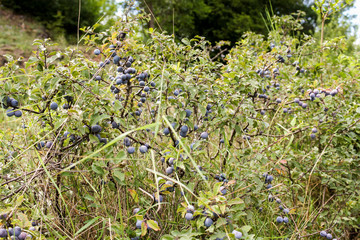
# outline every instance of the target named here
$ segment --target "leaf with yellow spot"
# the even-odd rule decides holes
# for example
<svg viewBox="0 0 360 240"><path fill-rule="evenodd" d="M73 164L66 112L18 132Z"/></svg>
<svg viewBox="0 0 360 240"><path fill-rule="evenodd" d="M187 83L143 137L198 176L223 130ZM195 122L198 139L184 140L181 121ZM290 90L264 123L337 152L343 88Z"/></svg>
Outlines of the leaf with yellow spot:
<svg viewBox="0 0 360 240"><path fill-rule="evenodd" d="M236 180L231 180L225 185L228 186L232 185L236 183Z"/></svg>
<svg viewBox="0 0 360 240"><path fill-rule="evenodd" d="M138 195L136 191L132 189L128 189L128 190L130 193L130 194L135 202L138 203L139 202Z"/></svg>
<svg viewBox="0 0 360 240"><path fill-rule="evenodd" d="M116 30L112 35L112 39L113 43L115 39L116 42L117 33Z"/></svg>
<svg viewBox="0 0 360 240"><path fill-rule="evenodd" d="M147 233L147 226L144 220L141 225L141 236L145 236Z"/></svg>
<svg viewBox="0 0 360 240"><path fill-rule="evenodd" d="M147 223L148 226L155 231L159 231L160 229L158 225L155 221L151 220L148 220Z"/></svg>

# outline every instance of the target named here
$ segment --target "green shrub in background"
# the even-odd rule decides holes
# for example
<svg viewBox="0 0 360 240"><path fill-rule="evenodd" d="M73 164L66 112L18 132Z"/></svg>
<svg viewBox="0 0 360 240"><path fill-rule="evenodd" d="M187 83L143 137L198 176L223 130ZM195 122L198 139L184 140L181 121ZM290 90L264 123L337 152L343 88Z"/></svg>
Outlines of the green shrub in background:
<svg viewBox="0 0 360 240"><path fill-rule="evenodd" d="M79 5L79 0L44 0L28 1L6 0L1 0L0 2L3 6L14 10L15 13L26 14L33 16L43 24L53 36L65 35L66 39L72 43L76 43L76 36L78 27ZM110 0L82 0L81 3L80 24L80 28L86 26L93 26L99 19L109 18L109 16L113 16L116 10L114 1Z"/></svg>
<svg viewBox="0 0 360 240"><path fill-rule="evenodd" d="M274 29L265 40L263 36L248 32L226 56L210 57L212 52L222 48L222 42L212 47L204 38L184 39L179 44L170 36L149 30L151 37L144 45L137 39L142 15L118 22L110 29L95 35L86 35L82 38L95 53L90 60L77 50L68 48L60 52L48 52L49 40L36 40L37 51L21 69L14 59L0 69L0 92L3 110L1 125L0 211L2 224L0 232L6 234L19 227L27 234L48 239L299 239L355 239L359 228L359 160L360 137L359 60L344 54L345 41L341 38L324 41L320 44L311 37L294 38L292 33L301 30L303 13L273 18Z"/></svg>
<svg viewBox="0 0 360 240"><path fill-rule="evenodd" d="M276 0L269 1L267 0L254 0L250 1L244 0L234 0L230 1L224 0L199 0L195 1L191 0L172 1L162 0L132 1L141 9L148 13L151 17L150 21L146 24L148 27L161 29L173 34L178 38L191 38L197 35L203 36L212 43L222 40L231 41L232 46L239 40L244 32L250 31L261 34L267 34L268 31L263 19L267 11L277 15L286 15L299 10L306 12L306 18L301 31L307 34L315 32L317 14L311 8L312 4L307 1L297 0L280 1Z"/></svg>

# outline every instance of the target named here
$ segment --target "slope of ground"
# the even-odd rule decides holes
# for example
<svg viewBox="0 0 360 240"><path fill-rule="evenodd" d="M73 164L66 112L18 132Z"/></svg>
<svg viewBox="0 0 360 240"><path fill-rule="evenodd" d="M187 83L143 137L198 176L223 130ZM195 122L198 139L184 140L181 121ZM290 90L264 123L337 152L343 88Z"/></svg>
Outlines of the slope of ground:
<svg viewBox="0 0 360 240"><path fill-rule="evenodd" d="M0 34L0 67L7 61L4 55L9 54L17 58L21 56L27 59L31 54L33 48L32 44L34 39L39 38L45 38L49 37L49 35L43 26L39 23L27 16L15 14L11 11L5 9L0 6L0 32L3 34Z"/></svg>
<svg viewBox="0 0 360 240"><path fill-rule="evenodd" d="M50 34L43 25L30 17L18 14L15 14L12 10L4 9L0 4L0 66L3 66L7 61L5 55L10 54L16 59L23 57L20 63L25 62L30 56L35 49L32 44L35 39L40 39L51 38ZM54 40L58 45L50 49L56 50L60 50L66 47L77 47L75 46L67 43L64 37L59 36ZM86 47L79 44L78 48L84 52L87 56L91 53L86 52Z"/></svg>

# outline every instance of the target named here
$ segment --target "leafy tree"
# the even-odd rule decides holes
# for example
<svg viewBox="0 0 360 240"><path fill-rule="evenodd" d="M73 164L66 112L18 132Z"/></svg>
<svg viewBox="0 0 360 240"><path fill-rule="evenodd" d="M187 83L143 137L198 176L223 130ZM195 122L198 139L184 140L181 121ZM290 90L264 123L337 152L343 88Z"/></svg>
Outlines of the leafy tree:
<svg viewBox="0 0 360 240"><path fill-rule="evenodd" d="M306 11L307 17L303 31L308 33L314 30L316 19L316 15L309 4L305 4L304 1L296 0L287 1L277 0L270 1L266 0L256 0L252 1L244 0L182 0L178 1L158 0L149 0L145 1L139 0L138 3L143 10L151 15L151 19L149 23L149 27L154 27L163 29L170 33L174 32L176 36L180 38L187 37L192 37L196 35L204 36L209 40L213 42L221 40L228 40L233 43L239 40L242 34L247 31L252 31L258 33L265 34L267 29L264 23L264 17L266 18L266 10L272 14L280 15L285 14L289 14L298 10Z"/></svg>
<svg viewBox="0 0 360 240"><path fill-rule="evenodd" d="M352 7L354 3L352 0L342 1L338 0L332 1L322 1L316 0L314 3L313 10L318 14L317 24L319 27L320 31L317 31L315 35L319 40L320 44L323 44L325 38L330 38L340 37L345 39L347 48L347 54L354 54L355 47L354 43L356 40L356 36L351 34L351 28L354 27L351 22L351 19L355 16L348 16L344 14L345 11Z"/></svg>

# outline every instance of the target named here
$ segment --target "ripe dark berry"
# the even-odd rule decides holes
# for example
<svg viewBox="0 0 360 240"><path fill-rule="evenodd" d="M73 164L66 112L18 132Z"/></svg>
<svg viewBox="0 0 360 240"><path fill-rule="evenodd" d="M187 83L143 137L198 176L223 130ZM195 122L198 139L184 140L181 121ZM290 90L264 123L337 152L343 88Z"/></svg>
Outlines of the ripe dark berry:
<svg viewBox="0 0 360 240"><path fill-rule="evenodd" d="M166 170L166 174L171 175L169 174L173 173L174 169L173 167L168 167Z"/></svg>
<svg viewBox="0 0 360 240"><path fill-rule="evenodd" d="M280 216L278 216L276 220L277 223L281 223L285 220Z"/></svg>
<svg viewBox="0 0 360 240"><path fill-rule="evenodd" d="M17 117L21 117L22 115L22 111L18 110L16 110L14 114L16 118Z"/></svg>
<svg viewBox="0 0 360 240"><path fill-rule="evenodd" d="M50 108L53 110L57 110L58 106L59 105L55 102L53 102L50 104Z"/></svg>
<svg viewBox="0 0 360 240"><path fill-rule="evenodd" d="M187 133L189 128L187 127L189 126L183 125L180 129L181 132Z"/></svg>
<svg viewBox="0 0 360 240"><path fill-rule="evenodd" d="M13 107L17 107L18 105L18 101L14 99L11 99L10 105Z"/></svg>
<svg viewBox="0 0 360 240"><path fill-rule="evenodd" d="M205 227L209 227L213 224L213 220L210 218L206 218L204 222Z"/></svg>
<svg viewBox="0 0 360 240"><path fill-rule="evenodd" d="M238 239L242 238L242 233L238 231L234 230L233 229L232 234L234 234L235 238Z"/></svg>
<svg viewBox="0 0 360 240"><path fill-rule="evenodd" d="M193 214L188 212L188 213L185 214L185 219L189 221L193 219Z"/></svg>
<svg viewBox="0 0 360 240"><path fill-rule="evenodd" d="M119 128L119 124L114 121L112 122L111 123L113 129L118 129Z"/></svg>
<svg viewBox="0 0 360 240"><path fill-rule="evenodd" d="M321 231L320 234L320 236L324 237L328 236L327 235L326 231Z"/></svg>
<svg viewBox="0 0 360 240"><path fill-rule="evenodd" d="M47 141L45 147L47 148L51 148L53 144L53 142L52 141L48 141L48 143Z"/></svg>
<svg viewBox="0 0 360 240"><path fill-rule="evenodd" d="M169 128L164 128L163 133L166 135L170 134L170 132Z"/></svg>
<svg viewBox="0 0 360 240"><path fill-rule="evenodd" d="M161 201L159 202L163 202L163 196L162 195L158 195L156 192L154 195L153 193L153 198L155 201L156 202ZM155 196L156 194L156 198ZM160 197L157 197L158 196Z"/></svg>
<svg viewBox="0 0 360 240"><path fill-rule="evenodd" d="M131 146L131 142L130 138L126 137L124 139L124 145L128 147Z"/></svg>
<svg viewBox="0 0 360 240"><path fill-rule="evenodd" d="M148 151L148 147L144 145L142 145L139 149L141 153L146 153Z"/></svg>
<svg viewBox="0 0 360 240"><path fill-rule="evenodd" d="M101 51L99 49L95 49L94 52L95 55L100 55Z"/></svg>
<svg viewBox="0 0 360 240"><path fill-rule="evenodd" d="M339 92L335 89L331 91L330 94L332 96L334 96Z"/></svg>
<svg viewBox="0 0 360 240"><path fill-rule="evenodd" d="M13 230L14 230L14 234L17 238L21 233L21 228L19 226L15 226Z"/></svg>
<svg viewBox="0 0 360 240"><path fill-rule="evenodd" d="M13 109L10 109L6 110L6 115L9 117L11 117L15 115L15 110Z"/></svg>
<svg viewBox="0 0 360 240"><path fill-rule="evenodd" d="M141 229L141 226L143 221L141 220L137 220L136 223L136 227L137 229Z"/></svg>
<svg viewBox="0 0 360 240"><path fill-rule="evenodd" d="M135 151L135 147L128 147L127 151L129 154L133 154Z"/></svg>
<svg viewBox="0 0 360 240"><path fill-rule="evenodd" d="M6 229L1 228L0 231L0 238L4 238L8 236L8 233Z"/></svg>
<svg viewBox="0 0 360 240"><path fill-rule="evenodd" d="M18 237L19 240L25 240L27 237L28 236L26 232L21 232L19 236Z"/></svg>
<svg viewBox="0 0 360 240"><path fill-rule="evenodd" d="M208 133L206 132L202 132L204 133L201 133L200 137L203 139L208 139Z"/></svg>
<svg viewBox="0 0 360 240"><path fill-rule="evenodd" d="M101 132L102 129L101 126L97 125L93 125L92 127L91 125L91 132L95 134Z"/></svg>

